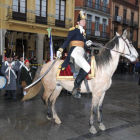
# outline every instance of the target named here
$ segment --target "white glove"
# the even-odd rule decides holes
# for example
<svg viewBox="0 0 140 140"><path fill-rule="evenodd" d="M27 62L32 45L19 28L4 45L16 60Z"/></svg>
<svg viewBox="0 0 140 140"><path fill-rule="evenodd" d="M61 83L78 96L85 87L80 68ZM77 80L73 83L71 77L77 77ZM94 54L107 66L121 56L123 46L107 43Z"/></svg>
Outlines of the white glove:
<svg viewBox="0 0 140 140"><path fill-rule="evenodd" d="M62 56L62 52L58 50L56 55L58 55L56 56L60 59Z"/></svg>
<svg viewBox="0 0 140 140"><path fill-rule="evenodd" d="M86 41L86 44L88 47L92 45L93 42L91 40L87 40L89 41Z"/></svg>

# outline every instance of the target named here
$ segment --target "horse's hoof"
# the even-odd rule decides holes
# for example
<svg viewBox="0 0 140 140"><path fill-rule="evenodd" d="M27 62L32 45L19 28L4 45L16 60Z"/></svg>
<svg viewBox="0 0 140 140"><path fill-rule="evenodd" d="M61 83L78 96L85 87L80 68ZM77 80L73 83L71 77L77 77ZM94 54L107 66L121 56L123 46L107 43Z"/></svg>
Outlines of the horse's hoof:
<svg viewBox="0 0 140 140"><path fill-rule="evenodd" d="M100 123L99 128L100 130L105 131L106 129L105 125L102 123Z"/></svg>
<svg viewBox="0 0 140 140"><path fill-rule="evenodd" d="M59 120L55 120L56 125L57 124L61 124L61 121Z"/></svg>
<svg viewBox="0 0 140 140"><path fill-rule="evenodd" d="M52 117L46 116L48 120L51 120L51 118Z"/></svg>
<svg viewBox="0 0 140 140"><path fill-rule="evenodd" d="M89 128L90 133L95 134L97 133L97 131L95 127L93 126L91 126L90 130Z"/></svg>

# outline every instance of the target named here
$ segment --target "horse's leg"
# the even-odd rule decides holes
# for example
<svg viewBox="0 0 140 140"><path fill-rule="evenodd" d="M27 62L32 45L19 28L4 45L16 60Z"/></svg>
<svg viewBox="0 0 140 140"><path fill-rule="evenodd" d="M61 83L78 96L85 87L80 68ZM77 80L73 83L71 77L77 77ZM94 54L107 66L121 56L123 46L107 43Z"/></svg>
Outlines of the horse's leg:
<svg viewBox="0 0 140 140"><path fill-rule="evenodd" d="M59 123L60 125L61 121L58 116L55 109L55 104L56 100L60 93L62 89L62 86L60 85L56 85L56 87L51 96L50 99L52 107L53 118L58 125Z"/></svg>
<svg viewBox="0 0 140 140"><path fill-rule="evenodd" d="M51 106L50 97L53 91L48 90L50 91L48 91L44 89L45 91L44 90L43 98L42 98L44 101L45 106L47 110L47 118L49 121L52 117L52 113Z"/></svg>
<svg viewBox="0 0 140 140"><path fill-rule="evenodd" d="M97 132L97 131L94 125L94 119L97 112L97 108L98 102L97 101L97 97L96 97L92 95L92 101L91 112L90 123L90 127L91 125L90 131L92 134L96 134ZM93 94L93 93L92 92L92 94Z"/></svg>
<svg viewBox="0 0 140 140"><path fill-rule="evenodd" d="M102 113L103 101L105 96L105 92L104 92L101 97L97 108L98 117L99 127L102 131L105 131L106 129L105 125L102 123Z"/></svg>

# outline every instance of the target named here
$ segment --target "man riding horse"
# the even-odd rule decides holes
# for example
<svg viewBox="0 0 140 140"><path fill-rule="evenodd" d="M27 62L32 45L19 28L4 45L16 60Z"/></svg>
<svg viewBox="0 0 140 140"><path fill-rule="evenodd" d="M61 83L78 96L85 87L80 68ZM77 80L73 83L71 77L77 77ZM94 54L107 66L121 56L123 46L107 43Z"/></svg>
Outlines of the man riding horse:
<svg viewBox="0 0 140 140"><path fill-rule="evenodd" d="M84 14L84 11L80 11L78 16L77 23L76 27L73 27L69 29L69 33L68 36L65 41L62 45L57 52L57 57L61 58L63 50L70 44L71 45L70 52L69 51L68 55L65 60L60 67L63 70L67 67L70 61L70 57L72 57L74 60L75 64L79 66L80 68L80 70L76 78L74 83L74 87L72 93L73 96L74 94L74 97L79 98L81 97L80 90L80 86L82 82L86 77L88 74L90 70L90 66L89 64L84 57L85 52L86 48L92 45L92 41L86 41L86 36L85 31L83 27L85 26L86 22L86 18Z"/></svg>

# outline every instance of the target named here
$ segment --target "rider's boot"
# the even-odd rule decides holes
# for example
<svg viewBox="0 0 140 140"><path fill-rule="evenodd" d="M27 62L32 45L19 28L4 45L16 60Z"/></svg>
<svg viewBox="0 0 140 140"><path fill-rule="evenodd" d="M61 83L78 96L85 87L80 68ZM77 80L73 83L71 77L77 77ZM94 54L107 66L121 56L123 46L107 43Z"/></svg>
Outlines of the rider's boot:
<svg viewBox="0 0 140 140"><path fill-rule="evenodd" d="M82 82L88 74L88 73L81 68L78 75L77 76L74 83L74 87L72 93L73 96L76 97L77 97L78 94L78 97L81 97L80 94L81 96L80 91L80 86ZM77 94L77 95L76 96L76 94Z"/></svg>

